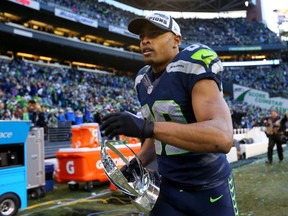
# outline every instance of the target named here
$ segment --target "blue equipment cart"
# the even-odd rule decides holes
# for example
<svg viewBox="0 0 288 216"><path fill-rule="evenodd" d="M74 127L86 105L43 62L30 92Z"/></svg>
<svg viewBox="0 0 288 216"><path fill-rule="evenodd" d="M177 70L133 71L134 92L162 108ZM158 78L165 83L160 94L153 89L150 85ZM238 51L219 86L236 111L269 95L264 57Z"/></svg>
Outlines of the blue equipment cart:
<svg viewBox="0 0 288 216"><path fill-rule="evenodd" d="M27 168L26 155L26 140L30 127L30 121L0 121L0 215L11 216L16 215L19 209L23 209L27 207L27 191L26 186L27 182L26 177Z"/></svg>

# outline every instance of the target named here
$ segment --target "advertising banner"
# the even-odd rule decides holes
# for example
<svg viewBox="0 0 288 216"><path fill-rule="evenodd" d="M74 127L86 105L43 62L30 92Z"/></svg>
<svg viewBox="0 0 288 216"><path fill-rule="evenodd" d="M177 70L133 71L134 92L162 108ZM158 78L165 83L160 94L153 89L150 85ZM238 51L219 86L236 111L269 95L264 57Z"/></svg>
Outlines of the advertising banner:
<svg viewBox="0 0 288 216"><path fill-rule="evenodd" d="M245 102L249 105L253 105L264 109L275 109L279 111L280 112L285 112L288 108L288 100L280 97L276 97L270 98L268 93L263 91L258 90L235 84L233 84L233 94L234 100L238 101Z"/></svg>
<svg viewBox="0 0 288 216"><path fill-rule="evenodd" d="M93 27L97 28L98 26L98 21L96 20L91 19L74 13L67 11L56 8L55 9L55 16L57 16L66 19L76 22L77 22Z"/></svg>

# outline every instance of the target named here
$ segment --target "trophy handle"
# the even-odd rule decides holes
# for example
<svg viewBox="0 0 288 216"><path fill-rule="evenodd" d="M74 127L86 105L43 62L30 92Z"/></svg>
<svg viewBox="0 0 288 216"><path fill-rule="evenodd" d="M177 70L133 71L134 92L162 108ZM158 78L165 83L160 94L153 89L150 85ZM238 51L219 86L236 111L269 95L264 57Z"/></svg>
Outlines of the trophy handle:
<svg viewBox="0 0 288 216"><path fill-rule="evenodd" d="M138 165L140 170L140 175L138 176L135 170L132 170L135 181L130 183L123 174L118 168L112 159L110 155L106 150L107 147L119 156L128 167L130 162L112 143L118 142L113 140L106 140L101 146L101 159L105 173L108 178L120 191L133 197L132 202L138 209L146 215L151 211L155 204L160 192L159 186L155 180L155 174L154 177L154 181L152 178L153 175L150 174L149 170L143 167L139 159L130 147L125 144L129 149L135 156Z"/></svg>
<svg viewBox="0 0 288 216"><path fill-rule="evenodd" d="M107 147L109 148L121 158L125 164L129 166L129 160L111 143L114 143L118 141L110 140L106 140L102 146L101 144L101 159L104 169L104 171L109 180L121 191L131 196L137 196L141 195L141 190L140 192L136 190L135 189L135 185L132 186L133 183L128 183L127 179L126 178L123 174L117 167L110 155L106 150L106 146ZM136 187L142 188L143 186L144 178L141 179L139 176L138 177L135 171L134 171L133 175L136 181ZM125 144L135 156L137 162L140 169L140 176L144 176L144 172L145 172L141 164L139 159L130 147Z"/></svg>

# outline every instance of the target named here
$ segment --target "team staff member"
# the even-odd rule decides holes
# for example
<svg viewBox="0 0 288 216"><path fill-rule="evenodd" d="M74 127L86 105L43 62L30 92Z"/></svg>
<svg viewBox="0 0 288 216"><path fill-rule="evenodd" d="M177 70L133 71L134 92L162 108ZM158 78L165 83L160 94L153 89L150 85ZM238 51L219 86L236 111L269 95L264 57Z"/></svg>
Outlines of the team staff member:
<svg viewBox="0 0 288 216"><path fill-rule="evenodd" d="M283 143L282 137L282 133L284 133L280 130L280 125L281 119L279 115L278 116L278 111L273 109L272 111L271 109L271 116L268 118L267 123L266 131L265 131L269 141L268 144L267 159L269 159L265 162L268 164L272 164L273 160L273 151L275 144L277 148L278 157L280 162L283 160L283 152L282 141Z"/></svg>
<svg viewBox="0 0 288 216"><path fill-rule="evenodd" d="M179 47L181 40L180 26L168 15L161 13L153 13L143 18L136 18L129 23L128 30L133 33L139 35L140 41L140 46L146 65L138 72L135 82L139 100L142 106L141 110L144 120L124 112L112 113L103 117L103 125L101 129L105 131L105 135L114 136L120 134L138 137L145 140L138 156L144 166L148 164L156 158L158 163L158 170L162 177L160 189L160 194L156 203L150 214L154 216L230 216L239 215L235 195L235 188L230 166L224 154L229 152L233 142L233 128L229 109L223 97L221 81L219 73L223 70L223 66L215 52L205 45L199 44L193 44L179 53Z"/></svg>

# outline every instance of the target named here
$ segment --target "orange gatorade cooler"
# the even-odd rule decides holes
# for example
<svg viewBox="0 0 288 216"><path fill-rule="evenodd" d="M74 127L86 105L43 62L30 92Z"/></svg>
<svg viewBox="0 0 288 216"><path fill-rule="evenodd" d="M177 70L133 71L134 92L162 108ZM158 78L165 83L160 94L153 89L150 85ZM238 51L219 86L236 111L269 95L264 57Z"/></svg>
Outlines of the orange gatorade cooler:
<svg viewBox="0 0 288 216"><path fill-rule="evenodd" d="M71 135L72 133L71 140L71 147L76 148L80 147L81 145L81 136L80 125L72 125L71 128Z"/></svg>
<svg viewBox="0 0 288 216"><path fill-rule="evenodd" d="M58 168L55 172L56 176L56 181L60 182L77 181L86 182L96 180L101 181L99 182L107 181L107 178L105 174L101 169L97 169L97 164L101 163L100 158L100 147L94 148L82 147L84 148L60 148L58 152L56 152L56 156L58 160Z"/></svg>
<svg viewBox="0 0 288 216"><path fill-rule="evenodd" d="M140 139L134 137L130 137L123 135L119 135L119 139L124 143L133 144L139 143L140 141Z"/></svg>
<svg viewBox="0 0 288 216"><path fill-rule="evenodd" d="M133 137L128 137L128 144L135 144L140 142L140 139Z"/></svg>
<svg viewBox="0 0 288 216"><path fill-rule="evenodd" d="M104 182L109 181L104 171L100 156L100 147L94 148L82 147L84 148L61 148L56 152L56 156L58 160L58 168L55 172L56 181L61 183L62 182L77 181L84 182L95 181ZM118 144L120 145L116 145L118 150L130 161L135 155L130 151L128 147L122 144ZM122 167L125 163L121 160L117 154L108 149L107 150L114 162L117 166ZM141 143L134 144L128 144L129 147L137 154L141 147Z"/></svg>
<svg viewBox="0 0 288 216"><path fill-rule="evenodd" d="M113 191L117 191L118 189L114 184L110 182L109 187L110 190Z"/></svg>
<svg viewBox="0 0 288 216"><path fill-rule="evenodd" d="M80 147L90 147L92 148L100 146L101 139L101 135L99 125L98 123L85 123L80 125L81 140L81 144Z"/></svg>

